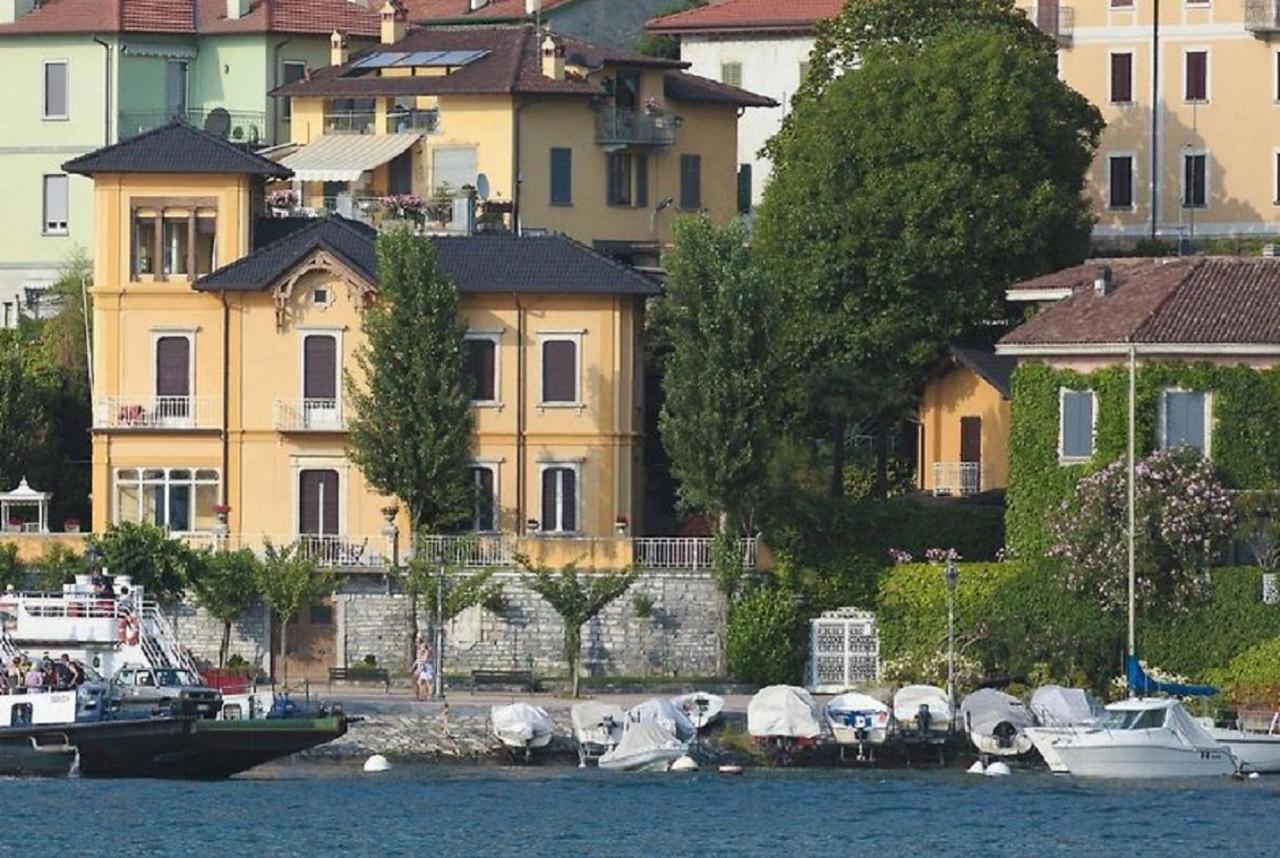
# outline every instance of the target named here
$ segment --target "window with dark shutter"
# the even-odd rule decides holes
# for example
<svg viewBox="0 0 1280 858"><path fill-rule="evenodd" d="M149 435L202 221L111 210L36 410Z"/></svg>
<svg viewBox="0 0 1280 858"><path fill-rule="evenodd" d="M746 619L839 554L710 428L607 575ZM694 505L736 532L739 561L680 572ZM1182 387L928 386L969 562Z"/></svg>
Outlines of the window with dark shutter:
<svg viewBox="0 0 1280 858"><path fill-rule="evenodd" d="M156 397L187 397L191 395L190 386L190 340L184 336L163 336L156 340Z"/></svg>
<svg viewBox="0 0 1280 858"><path fill-rule="evenodd" d="M572 151L568 148L552 148L550 152L551 162L551 193L550 204L555 205L572 205Z"/></svg>
<svg viewBox="0 0 1280 858"><path fill-rule="evenodd" d="M311 535L336 535L338 531L339 512L338 507L338 473L334 470L302 470L299 475L299 533Z"/></svg>
<svg viewBox="0 0 1280 858"><path fill-rule="evenodd" d="M304 349L303 398L311 400L336 400L337 371L336 348L336 337L329 335L307 335L304 340Z"/></svg>
<svg viewBox="0 0 1280 858"><path fill-rule="evenodd" d="M577 343L573 340L546 340L543 344L542 352L543 366L542 403L574 403L578 402L577 379Z"/></svg>
<svg viewBox="0 0 1280 858"><path fill-rule="evenodd" d="M542 476L542 514L541 529L545 532L573 532L577 530L576 510L577 506L576 473L574 469L562 467L549 467L544 470Z"/></svg>
<svg viewBox="0 0 1280 858"><path fill-rule="evenodd" d="M466 363L467 371L474 383L472 399L475 402L493 402L497 400L495 379L496 359L496 345L493 340L482 338L466 339Z"/></svg>
<svg viewBox="0 0 1280 858"><path fill-rule="evenodd" d="M1164 429L1163 448L1170 449L1185 446L1193 447L1202 453L1206 453L1206 394L1198 391L1166 391L1164 395Z"/></svg>
<svg viewBox="0 0 1280 858"><path fill-rule="evenodd" d="M1064 460L1079 460L1091 458L1093 452L1093 416L1094 398L1091 391L1064 391L1061 398L1061 455Z"/></svg>
<svg viewBox="0 0 1280 858"><path fill-rule="evenodd" d="M497 529L495 518L494 472L490 467L474 467L470 469L475 497L472 526L473 530L479 532L493 531Z"/></svg>
<svg viewBox="0 0 1280 858"><path fill-rule="evenodd" d="M1110 55L1111 67L1111 103L1128 103L1132 101L1132 53L1116 53Z"/></svg>
<svg viewBox="0 0 1280 858"><path fill-rule="evenodd" d="M1207 156L1203 154L1186 154L1184 158L1183 197L1183 206L1187 208L1205 207L1207 198Z"/></svg>
<svg viewBox="0 0 1280 858"><path fill-rule="evenodd" d="M1207 100L1207 73L1208 55L1206 51L1188 51L1185 55L1185 100L1190 101L1202 101Z"/></svg>
<svg viewBox="0 0 1280 858"><path fill-rule="evenodd" d="M701 195L701 159L699 155L682 155L680 159L680 206L683 210L690 211L700 210L702 206Z"/></svg>
<svg viewBox="0 0 1280 858"><path fill-rule="evenodd" d="M607 156L607 204L613 206L630 206L632 202L632 176L633 156L625 153L614 153Z"/></svg>
<svg viewBox="0 0 1280 858"><path fill-rule="evenodd" d="M649 203L648 190L649 179L648 174L649 161L647 155L640 154L635 156L634 165L635 169L634 180L634 205L639 208L647 207Z"/></svg>
<svg viewBox="0 0 1280 858"><path fill-rule="evenodd" d="M1127 209L1133 206L1133 160L1131 156L1111 156L1109 160L1109 206L1113 209Z"/></svg>

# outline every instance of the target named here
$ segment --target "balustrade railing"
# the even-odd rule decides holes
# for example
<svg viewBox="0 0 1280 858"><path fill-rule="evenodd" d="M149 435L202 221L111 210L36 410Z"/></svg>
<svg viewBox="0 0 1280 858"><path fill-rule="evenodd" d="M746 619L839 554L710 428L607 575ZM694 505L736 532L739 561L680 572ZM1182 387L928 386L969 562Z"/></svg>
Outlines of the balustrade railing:
<svg viewBox="0 0 1280 858"><path fill-rule="evenodd" d="M96 399L94 413L94 427L101 429L129 428L134 429L218 429L221 424L220 400L216 397L178 396L107 396Z"/></svg>
<svg viewBox="0 0 1280 858"><path fill-rule="evenodd" d="M708 538L688 537L641 537L633 539L633 550L634 562L639 568L659 570L695 570L711 568L713 561L712 540ZM754 568L757 563L757 540L753 538L736 539L734 557L740 558L744 568Z"/></svg>
<svg viewBox="0 0 1280 858"><path fill-rule="evenodd" d="M273 424L275 429L279 431L346 431L346 421L341 401L336 399L320 398L303 398L296 400L276 399L273 404Z"/></svg>
<svg viewBox="0 0 1280 858"><path fill-rule="evenodd" d="M1252 32L1271 32L1280 31L1280 0L1246 0L1245 7L1245 29Z"/></svg>
<svg viewBox="0 0 1280 858"><path fill-rule="evenodd" d="M933 495L972 495L982 491L982 469L979 462L935 462L933 466Z"/></svg>

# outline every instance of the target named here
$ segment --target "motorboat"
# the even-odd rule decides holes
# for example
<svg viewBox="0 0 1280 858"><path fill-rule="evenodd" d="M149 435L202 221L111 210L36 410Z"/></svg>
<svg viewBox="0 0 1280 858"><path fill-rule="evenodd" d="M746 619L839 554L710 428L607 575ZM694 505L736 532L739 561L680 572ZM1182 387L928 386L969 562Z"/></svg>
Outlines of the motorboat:
<svg viewBox="0 0 1280 858"><path fill-rule="evenodd" d="M976 691L964 698L960 708L961 720L974 747L983 755L1006 757L1019 756L1032 751L1033 743L1025 730L1033 721L1020 699L1000 691L988 688Z"/></svg>
<svg viewBox="0 0 1280 858"><path fill-rule="evenodd" d="M629 724L654 723L664 728L682 742L689 742L696 733L695 725L686 714L669 700L661 698L649 698L627 711L627 720Z"/></svg>
<svg viewBox="0 0 1280 858"><path fill-rule="evenodd" d="M1229 726L1213 726L1212 721L1204 725L1211 736L1228 747L1239 763L1242 771L1265 773L1280 773L1280 713L1272 713L1269 718L1263 718L1259 724L1244 714Z"/></svg>
<svg viewBox="0 0 1280 858"><path fill-rule="evenodd" d="M904 686L895 693L893 700L894 731L908 741L914 743L942 744L951 734L952 701L946 692L935 686L917 684Z"/></svg>
<svg viewBox="0 0 1280 858"><path fill-rule="evenodd" d="M834 739L841 747L842 759L846 746L857 746L860 760L866 748L883 745L888 737L892 721L890 707L876 698L862 692L848 692L832 698L824 708L825 719Z"/></svg>
<svg viewBox="0 0 1280 858"><path fill-rule="evenodd" d="M1025 729L1026 734L1050 770L1056 773L1067 773L1067 768L1054 748L1056 738L1095 726L1107 715L1104 708L1087 690L1054 685L1040 687L1033 693L1029 707L1036 724Z"/></svg>
<svg viewBox="0 0 1280 858"><path fill-rule="evenodd" d="M794 748L814 747L824 734L822 714L814 698L803 688L784 685L763 687L749 702L747 716L749 734L759 743L789 752Z"/></svg>
<svg viewBox="0 0 1280 858"><path fill-rule="evenodd" d="M554 733L554 726L550 717L543 708L522 702L518 702L506 705L496 705L491 708L492 731L506 749L523 753L526 759L530 757L533 750L545 747L549 744Z"/></svg>
<svg viewBox="0 0 1280 858"><path fill-rule="evenodd" d="M671 698L672 705L686 716L697 731L701 731L719 720L722 716L725 702L723 697L710 693L697 691Z"/></svg>
<svg viewBox="0 0 1280 858"><path fill-rule="evenodd" d="M621 707L614 704L589 701L576 704L571 708L571 720L581 766L597 760L604 754L616 747L622 739L626 717Z"/></svg>
<svg viewBox="0 0 1280 858"><path fill-rule="evenodd" d="M1227 745L1217 739L1188 713L1178 700L1171 698L1134 698L1106 706L1106 715L1095 727L1071 728L1052 738L1052 748L1070 774L1082 777L1115 778L1181 778L1231 775L1238 770L1237 760Z"/></svg>
<svg viewBox="0 0 1280 858"><path fill-rule="evenodd" d="M679 739L663 726L653 721L629 723L621 740L616 746L599 757L597 767L607 770L630 771L666 771L672 763L686 754L687 744Z"/></svg>

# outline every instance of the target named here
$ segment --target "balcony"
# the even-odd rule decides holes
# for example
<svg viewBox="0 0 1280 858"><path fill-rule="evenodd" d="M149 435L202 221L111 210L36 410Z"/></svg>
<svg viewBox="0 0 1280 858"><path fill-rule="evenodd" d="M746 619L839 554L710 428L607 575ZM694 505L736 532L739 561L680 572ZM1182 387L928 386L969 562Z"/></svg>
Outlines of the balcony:
<svg viewBox="0 0 1280 858"><path fill-rule="evenodd" d="M933 466L933 487L932 492L935 496L942 495L962 496L975 495L984 490L981 464L976 462L935 462Z"/></svg>
<svg viewBox="0 0 1280 858"><path fill-rule="evenodd" d="M262 534L233 534L220 539L212 535L193 535L185 538L193 547L220 550L251 550L260 558L264 557L267 543L279 548L295 546L300 556L314 561L322 569L360 572L365 571L383 571L387 564L387 540L380 535L362 536L323 534L278 535Z"/></svg>
<svg viewBox="0 0 1280 858"><path fill-rule="evenodd" d="M668 571L696 571L710 569L712 560L711 539L695 537L568 537L503 534L473 534L456 536L428 536L419 542L416 550L466 568L513 567L517 555L527 556L533 563L554 567L573 562L584 568L624 568L632 565L645 570ZM754 538L744 538L737 541L734 554L740 558L744 569L755 569L758 565L758 541Z"/></svg>
<svg viewBox="0 0 1280 858"><path fill-rule="evenodd" d="M214 108L210 110L190 110L174 112L165 110L145 111L128 111L119 113L118 135L121 140L136 136L177 119L182 119L192 126L208 131L235 143L253 146L263 145L270 140L265 113L250 111L230 111L223 108Z"/></svg>
<svg viewBox="0 0 1280 858"><path fill-rule="evenodd" d="M1074 7L1061 5L1057 0L1039 0L1039 2L1022 8L1023 13L1044 33L1052 38L1060 45L1069 45L1072 40L1074 25Z"/></svg>
<svg viewBox="0 0 1280 858"><path fill-rule="evenodd" d="M360 111L358 112L325 112L323 121L325 134L373 134L376 127L376 113L372 111Z"/></svg>
<svg viewBox="0 0 1280 858"><path fill-rule="evenodd" d="M167 396L108 396L99 398L94 402L94 429L106 430L219 430L222 417L219 397Z"/></svg>
<svg viewBox="0 0 1280 858"><path fill-rule="evenodd" d="M345 414L340 401L335 399L304 398L295 400L276 399L273 403L273 427L280 432L343 432L347 430Z"/></svg>
<svg viewBox="0 0 1280 858"><path fill-rule="evenodd" d="M1246 0L1245 7L1245 29L1254 33L1267 33L1280 32L1280 0Z"/></svg>
<svg viewBox="0 0 1280 858"><path fill-rule="evenodd" d="M674 144L678 122L674 114L663 112L647 112L610 109L606 107L597 114L596 131L596 143L611 147L636 146L669 146Z"/></svg>
<svg viewBox="0 0 1280 858"><path fill-rule="evenodd" d="M410 133L431 134L439 132L439 111L434 109L395 109L387 114L387 133Z"/></svg>
<svg viewBox="0 0 1280 858"><path fill-rule="evenodd" d="M374 111L329 111L324 114L324 134L375 134L381 128L383 133L408 133L431 134L439 131L439 111L434 109L423 110L419 109L397 108L386 114L384 123L380 126L378 120L378 114Z"/></svg>

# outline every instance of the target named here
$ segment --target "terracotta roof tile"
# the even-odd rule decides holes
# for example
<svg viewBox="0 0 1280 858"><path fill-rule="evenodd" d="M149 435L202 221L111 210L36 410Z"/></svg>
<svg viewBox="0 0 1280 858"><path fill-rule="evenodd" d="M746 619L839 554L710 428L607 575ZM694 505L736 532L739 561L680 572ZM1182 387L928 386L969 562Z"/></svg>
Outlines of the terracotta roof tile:
<svg viewBox="0 0 1280 858"><path fill-rule="evenodd" d="M761 31L812 32L817 22L835 17L842 10L843 0L722 0L706 6L652 19L647 24L648 31L667 33L687 33L752 30Z"/></svg>
<svg viewBox="0 0 1280 858"><path fill-rule="evenodd" d="M406 0L410 21L427 23L450 20L454 21L467 20L517 20L529 17L525 10L525 0L492 0L477 10L470 10L470 0ZM550 12L568 0L542 0L542 13Z"/></svg>
<svg viewBox="0 0 1280 858"><path fill-rule="evenodd" d="M354 36L375 37L380 33L380 22L375 0L369 0L369 9L352 0L252 0L248 13L238 19L226 18L226 3L215 0L55 0L48 0L42 6L11 24L0 25L0 34L140 32L154 33L217 34L270 32L326 35L337 29ZM199 11L198 29L193 18L193 8Z"/></svg>

